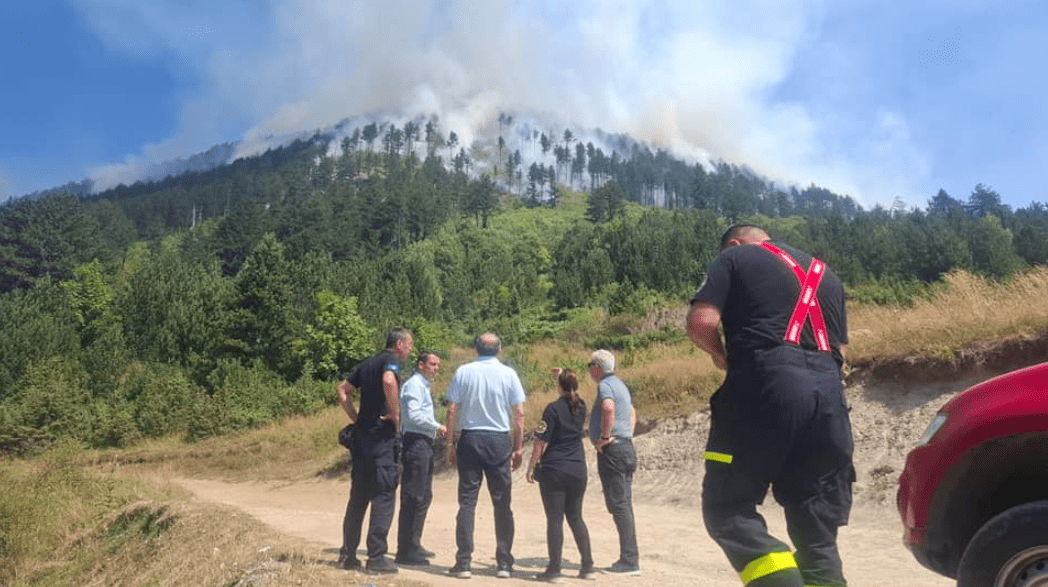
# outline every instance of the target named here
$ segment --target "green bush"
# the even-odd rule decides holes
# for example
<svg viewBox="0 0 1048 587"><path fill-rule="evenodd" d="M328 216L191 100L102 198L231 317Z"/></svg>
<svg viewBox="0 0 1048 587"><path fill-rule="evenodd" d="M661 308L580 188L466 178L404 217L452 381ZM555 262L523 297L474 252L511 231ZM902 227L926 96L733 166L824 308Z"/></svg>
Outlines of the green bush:
<svg viewBox="0 0 1048 587"><path fill-rule="evenodd" d="M116 402L94 399L91 406L94 423L93 433L87 442L93 447L127 447L143 437L136 425L133 413L135 406L124 402Z"/></svg>
<svg viewBox="0 0 1048 587"><path fill-rule="evenodd" d="M415 354L423 350L434 351L440 353L444 353L451 347L458 343L457 334L450 332L448 327L441 323L423 318L415 318L408 327L413 334Z"/></svg>
<svg viewBox="0 0 1048 587"><path fill-rule="evenodd" d="M257 427L273 419L279 391L285 384L283 378L257 363L248 368L233 360L222 360L208 378L209 387L214 390L208 401L205 402L205 422L200 425L206 425L217 434L224 434L238 430Z"/></svg>
<svg viewBox="0 0 1048 587"><path fill-rule="evenodd" d="M317 381L306 377L292 384L286 384L276 391L276 396L273 406L273 419L284 418L299 415L309 415L337 402L337 396L334 385L329 382Z"/></svg>
<svg viewBox="0 0 1048 587"><path fill-rule="evenodd" d="M209 377L209 385L214 391L211 396L204 396L199 400L191 423L186 430L188 438L195 440L257 427L288 417L313 413L335 402L336 396L330 382L317 381L306 377L290 385L278 374L267 369L258 362L248 367L234 361L223 359Z"/></svg>
<svg viewBox="0 0 1048 587"><path fill-rule="evenodd" d="M929 285L917 280L907 280L891 277L881 279L850 286L847 290L848 299L850 303L863 305L900 306L910 306L918 299L927 298L930 291Z"/></svg>
<svg viewBox="0 0 1048 587"><path fill-rule="evenodd" d="M202 404L206 401L207 397L203 389L191 382L185 370L172 365L151 363L138 365L128 377L120 389L121 396L131 404L135 428L144 438L155 438L171 434L185 434L196 420Z"/></svg>
<svg viewBox="0 0 1048 587"><path fill-rule="evenodd" d="M0 446L5 452L22 454L35 452L46 447L58 439L70 438L83 442L90 442L95 426L91 397L85 388L86 374L78 361L61 357L52 357L29 366L12 393L0 405L3 415L0 419Z"/></svg>
<svg viewBox="0 0 1048 587"><path fill-rule="evenodd" d="M374 349L373 340L378 337L376 331L365 322L358 312L358 302L356 297L341 297L329 291L321 291L316 294L316 303L317 307L312 323L305 326L306 339L301 354L307 371L311 372L321 379L331 380L337 378L341 372L350 368L370 355Z"/></svg>
<svg viewBox="0 0 1048 587"><path fill-rule="evenodd" d="M80 338L77 332L77 318L62 289L48 277L38 281L32 289L24 291L16 291L0 296L0 401L7 397L25 375L30 366L53 356L78 356L80 352Z"/></svg>

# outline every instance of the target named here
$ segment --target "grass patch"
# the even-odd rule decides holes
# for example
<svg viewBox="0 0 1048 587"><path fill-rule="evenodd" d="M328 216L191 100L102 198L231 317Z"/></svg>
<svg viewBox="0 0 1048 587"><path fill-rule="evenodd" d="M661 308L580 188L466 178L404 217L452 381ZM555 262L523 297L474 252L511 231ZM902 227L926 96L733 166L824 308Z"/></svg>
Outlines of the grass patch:
<svg viewBox="0 0 1048 587"><path fill-rule="evenodd" d="M9 460L0 462L0 486L4 486L4 498L0 502L0 585L32 584L32 578L42 573L64 575L63 569L79 568L85 550L76 546L84 534L93 531L113 512L128 504L156 495L156 491L145 484L117 477L110 471L99 472L82 466L83 450L71 443L62 443L41 457L27 461ZM66 584L60 581L50 584Z"/></svg>
<svg viewBox="0 0 1048 587"><path fill-rule="evenodd" d="M272 480L293 479L316 474L319 460L330 459L333 453L342 454L337 442L337 434L347 421L345 414L340 407L324 409L314 415L293 417L281 422L268 424L262 427L191 443L174 437L147 442L130 449L97 451L87 454L86 460L99 465L118 466L143 466L177 475L228 480L257 479Z"/></svg>
<svg viewBox="0 0 1048 587"><path fill-rule="evenodd" d="M848 354L850 359L878 358L916 354L942 358L952 356L955 351L978 342L1039 333L1048 329L1048 268L1036 267L1003 281L995 281L961 271L949 273L927 298L921 298L906 306L860 306L849 309L850 339Z"/></svg>

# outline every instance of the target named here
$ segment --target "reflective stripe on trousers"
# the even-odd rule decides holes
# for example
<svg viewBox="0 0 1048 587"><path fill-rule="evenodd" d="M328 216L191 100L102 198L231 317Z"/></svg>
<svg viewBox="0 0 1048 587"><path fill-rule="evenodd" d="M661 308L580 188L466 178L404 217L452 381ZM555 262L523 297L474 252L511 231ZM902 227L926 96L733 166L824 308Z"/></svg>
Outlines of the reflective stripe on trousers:
<svg viewBox="0 0 1048 587"><path fill-rule="evenodd" d="M772 552L749 563L740 573L740 577L744 584L748 585L753 582L778 572L790 569L797 570L797 565L792 552Z"/></svg>

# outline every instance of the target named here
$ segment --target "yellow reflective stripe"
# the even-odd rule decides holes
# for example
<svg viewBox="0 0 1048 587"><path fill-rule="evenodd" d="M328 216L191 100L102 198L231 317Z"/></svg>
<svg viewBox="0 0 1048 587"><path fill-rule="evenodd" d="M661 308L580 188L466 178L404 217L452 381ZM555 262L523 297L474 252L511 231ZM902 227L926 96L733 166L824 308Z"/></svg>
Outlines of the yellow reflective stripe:
<svg viewBox="0 0 1048 587"><path fill-rule="evenodd" d="M740 576L741 580L745 584L760 578L782 570L793 568L798 568L794 556L791 552L774 552L766 555L751 562L741 571Z"/></svg>
<svg viewBox="0 0 1048 587"><path fill-rule="evenodd" d="M731 463L733 458L732 455L722 453L714 452L705 452L705 459L708 460L729 464Z"/></svg>

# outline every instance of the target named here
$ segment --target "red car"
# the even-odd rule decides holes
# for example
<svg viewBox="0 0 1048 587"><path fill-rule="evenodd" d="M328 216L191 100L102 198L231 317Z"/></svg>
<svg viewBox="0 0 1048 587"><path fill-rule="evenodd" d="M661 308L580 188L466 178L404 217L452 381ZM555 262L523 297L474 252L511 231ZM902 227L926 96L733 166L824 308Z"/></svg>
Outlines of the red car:
<svg viewBox="0 0 1048 587"><path fill-rule="evenodd" d="M898 504L904 527L904 542L923 566L958 581L958 587L1013 587L1048 584L1048 362L996 377L965 390L943 406L908 457L899 481Z"/></svg>

